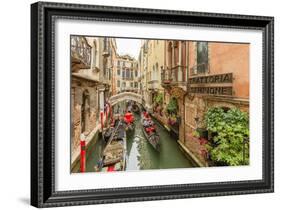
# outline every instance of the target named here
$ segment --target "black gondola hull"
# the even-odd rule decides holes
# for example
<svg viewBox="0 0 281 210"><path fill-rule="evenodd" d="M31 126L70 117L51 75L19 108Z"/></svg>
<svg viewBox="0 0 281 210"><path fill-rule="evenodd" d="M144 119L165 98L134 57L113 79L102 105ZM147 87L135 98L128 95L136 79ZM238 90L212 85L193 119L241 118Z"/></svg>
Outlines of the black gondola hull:
<svg viewBox="0 0 281 210"><path fill-rule="evenodd" d="M156 133L154 133L150 135L146 132L144 126L142 126L142 130L144 134L144 135L149 143L151 144L153 148L159 152L160 150L160 136Z"/></svg>

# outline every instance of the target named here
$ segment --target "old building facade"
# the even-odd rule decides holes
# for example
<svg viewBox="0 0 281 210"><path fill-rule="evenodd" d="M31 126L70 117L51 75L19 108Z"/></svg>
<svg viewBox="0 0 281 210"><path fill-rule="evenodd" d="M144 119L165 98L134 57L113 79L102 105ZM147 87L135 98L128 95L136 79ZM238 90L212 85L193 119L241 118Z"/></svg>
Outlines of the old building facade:
<svg viewBox="0 0 281 210"><path fill-rule="evenodd" d="M132 57L128 55L118 55L116 58L115 62L116 76L114 82L114 86L116 86L116 94L123 92L132 92L139 93L140 91L140 73L138 68L138 64L135 58Z"/></svg>
<svg viewBox="0 0 281 210"><path fill-rule="evenodd" d="M166 40L141 40L141 43L138 60L128 54L122 55L118 54L117 45L115 38L105 37L95 37L71 36L71 110L72 116L71 127L72 137L71 141L72 161L73 166L79 157L81 134L85 135L86 142L92 141L108 123L110 109L114 110L113 95L121 101L134 99L126 98L125 95L136 95L138 104L142 100L141 106L150 112L153 118L165 127L165 132L169 132L171 138L177 141L177 145L191 157L199 166L207 166L206 147L193 133L199 129L205 129L204 119L206 113L210 107L220 107L226 111L234 107L249 113L249 43L228 43L200 41Z"/></svg>
<svg viewBox="0 0 281 210"><path fill-rule="evenodd" d="M147 78L148 64L148 40L141 40L141 44L138 61L138 68L139 66L141 84L140 85L140 92L142 96L142 105L147 108L147 106L146 104L149 99L148 90L148 86L147 82L148 82Z"/></svg>
<svg viewBox="0 0 281 210"><path fill-rule="evenodd" d="M194 157L199 164L203 165L207 164L205 153L206 148L198 141L194 138L193 134L196 129L204 127L204 116L209 107L221 107L226 110L230 108L236 107L243 111L248 111L249 107L249 44L205 42L185 41L166 41L165 48L165 67L162 71L162 79L161 83L165 90L165 94L166 116L162 117L162 122L177 135L180 145L190 154Z"/></svg>
<svg viewBox="0 0 281 210"><path fill-rule="evenodd" d="M163 40L148 40L147 43L147 70L146 74L147 82L146 86L147 88L147 97L146 106L150 112L156 111L157 109L161 109L162 102L161 99L164 95L164 90L162 86L161 85L161 71L164 67L164 45L165 41Z"/></svg>
<svg viewBox="0 0 281 210"><path fill-rule="evenodd" d="M204 127L204 116L209 107L220 107L226 110L236 107L243 111L248 112L249 110L249 44L229 43L203 42L190 42L189 45L189 79L188 94L184 97L185 103L185 134L184 138L181 138L182 143L204 164L206 163L202 146L198 141L194 141L192 134L193 130Z"/></svg>
<svg viewBox="0 0 281 210"><path fill-rule="evenodd" d="M71 106L72 120L71 124L72 140L71 138L72 157L71 162L73 167L78 159L80 150L79 146L82 133L85 137L87 143L98 135L101 124L105 124L108 110L104 109L107 98L112 94L111 82L112 84L112 68L114 60L116 45L114 39L77 36L71 36Z"/></svg>

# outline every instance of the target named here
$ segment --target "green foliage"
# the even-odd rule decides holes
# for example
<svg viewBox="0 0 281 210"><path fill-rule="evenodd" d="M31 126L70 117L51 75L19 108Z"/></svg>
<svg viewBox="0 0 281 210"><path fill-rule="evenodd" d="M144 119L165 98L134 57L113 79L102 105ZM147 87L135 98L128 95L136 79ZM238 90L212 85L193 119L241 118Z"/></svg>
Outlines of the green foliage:
<svg viewBox="0 0 281 210"><path fill-rule="evenodd" d="M194 133L192 133L194 137L199 138L200 137L200 133L196 130L194 131L192 132Z"/></svg>
<svg viewBox="0 0 281 210"><path fill-rule="evenodd" d="M173 99L170 99L169 104L167 106L167 112L170 114L175 113L173 114L177 113L178 107L177 100L175 98L171 98Z"/></svg>
<svg viewBox="0 0 281 210"><path fill-rule="evenodd" d="M213 144L208 144L207 148L211 156L214 161L226 163L227 165L236 166L238 165L249 164L249 144L244 141L249 139L249 118L248 113L245 113L236 108L230 109L226 112L221 108L210 108L205 115L205 119L206 127L208 131L214 134L213 140ZM244 156L245 160L243 160L243 150L245 151Z"/></svg>
<svg viewBox="0 0 281 210"><path fill-rule="evenodd" d="M163 93L158 93L154 98L154 102L158 104L162 104L163 102L164 97Z"/></svg>

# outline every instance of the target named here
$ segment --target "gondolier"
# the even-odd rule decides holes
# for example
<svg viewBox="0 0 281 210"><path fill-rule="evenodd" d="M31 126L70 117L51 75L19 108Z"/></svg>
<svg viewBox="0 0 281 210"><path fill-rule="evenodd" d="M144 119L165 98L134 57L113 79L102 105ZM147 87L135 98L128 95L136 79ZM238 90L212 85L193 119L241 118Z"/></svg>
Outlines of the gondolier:
<svg viewBox="0 0 281 210"><path fill-rule="evenodd" d="M125 114L123 119L125 124L126 124L126 131L132 133L133 133L133 132L135 128L134 119L134 115L130 112L132 111L127 111Z"/></svg>
<svg viewBox="0 0 281 210"><path fill-rule="evenodd" d="M134 117L132 113L130 112L132 111L128 111L124 116L124 119L125 123L130 124L128 123L133 123L134 121Z"/></svg>

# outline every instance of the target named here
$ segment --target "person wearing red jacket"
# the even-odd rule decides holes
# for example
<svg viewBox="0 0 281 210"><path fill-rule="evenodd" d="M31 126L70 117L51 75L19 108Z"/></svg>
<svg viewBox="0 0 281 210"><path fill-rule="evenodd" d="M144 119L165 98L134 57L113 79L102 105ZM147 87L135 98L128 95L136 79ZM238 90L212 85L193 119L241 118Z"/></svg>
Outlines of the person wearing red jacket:
<svg viewBox="0 0 281 210"><path fill-rule="evenodd" d="M124 119L125 123L129 124L134 122L134 117L132 113L130 112L132 111L128 111L124 116Z"/></svg>

